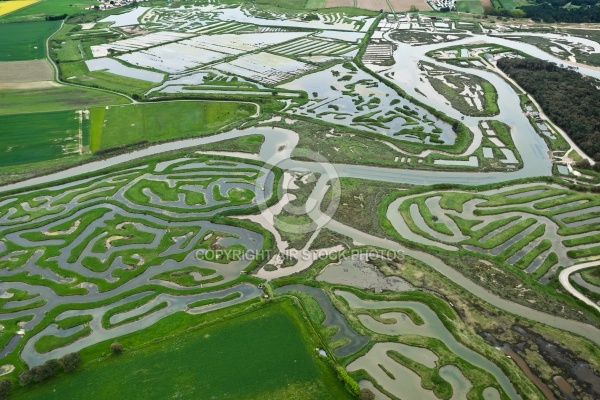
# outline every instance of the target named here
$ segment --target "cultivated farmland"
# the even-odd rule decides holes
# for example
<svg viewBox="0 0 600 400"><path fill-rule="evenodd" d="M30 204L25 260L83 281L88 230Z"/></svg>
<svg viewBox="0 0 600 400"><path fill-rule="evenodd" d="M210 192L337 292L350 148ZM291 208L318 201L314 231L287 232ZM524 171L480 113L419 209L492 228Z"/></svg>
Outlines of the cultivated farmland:
<svg viewBox="0 0 600 400"><path fill-rule="evenodd" d="M54 84L38 88L30 88L10 89L0 90L0 115L49 111L70 110L77 107L86 108L100 106L124 104L131 102L126 97L105 92L100 92L86 88L67 86L62 86Z"/></svg>
<svg viewBox="0 0 600 400"><path fill-rule="evenodd" d="M0 24L0 38L3 38L0 42L0 61L10 61L31 60L44 58L46 54L45 40L60 27L60 22L56 21L51 22L32 22L13 24Z"/></svg>
<svg viewBox="0 0 600 400"><path fill-rule="evenodd" d="M0 2L0 16L11 13L20 9L34 4L40 0L12 0L10 1L6 1Z"/></svg>
<svg viewBox="0 0 600 400"><path fill-rule="evenodd" d="M0 151L3 155L0 159L0 167L46 161L57 159L74 154L81 154L81 142L89 139L89 131L83 128L79 113L72 110L67 111L31 114L8 115L0 116Z"/></svg>
<svg viewBox="0 0 600 400"><path fill-rule="evenodd" d="M0 88L2 88L2 84L9 83L34 82L45 81L50 81L53 77L53 71L47 60L34 60L30 61L24 61L2 62L0 70Z"/></svg>

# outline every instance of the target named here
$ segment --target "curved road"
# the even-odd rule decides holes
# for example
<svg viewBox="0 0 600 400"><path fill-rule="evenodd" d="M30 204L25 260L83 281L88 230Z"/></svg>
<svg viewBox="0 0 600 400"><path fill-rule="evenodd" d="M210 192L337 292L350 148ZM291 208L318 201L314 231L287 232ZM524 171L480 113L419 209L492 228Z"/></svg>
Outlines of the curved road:
<svg viewBox="0 0 600 400"><path fill-rule="evenodd" d="M600 306L578 291L573 287L569 280L570 275L580 270L600 266L600 261L586 262L588 263L577 264L562 270L559 275L559 281L568 292L575 297L580 300L596 309L600 313Z"/></svg>

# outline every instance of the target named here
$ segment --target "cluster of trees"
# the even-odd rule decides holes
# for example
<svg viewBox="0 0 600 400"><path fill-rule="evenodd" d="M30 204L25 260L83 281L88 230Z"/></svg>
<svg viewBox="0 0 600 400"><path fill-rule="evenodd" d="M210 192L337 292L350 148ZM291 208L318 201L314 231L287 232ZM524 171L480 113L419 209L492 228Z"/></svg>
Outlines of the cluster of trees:
<svg viewBox="0 0 600 400"><path fill-rule="evenodd" d="M22 386L26 386L32 383L41 383L55 376L61 368L66 373L72 372L81 362L81 358L79 352L73 352L65 355L59 359L51 359L42 364L23 371L19 375L19 382ZM7 399L14 383L9 379L0 379L0 400ZM123 345L118 342L113 342L110 346L110 350L113 355L121 354L124 350Z"/></svg>
<svg viewBox="0 0 600 400"><path fill-rule="evenodd" d="M31 383L39 383L54 377L61 367L66 372L71 372L78 366L81 361L80 353L74 352L65 355L58 360L54 359L49 360L42 364L34 367L28 370L22 371L19 375L19 380L21 385L25 386Z"/></svg>
<svg viewBox="0 0 600 400"><path fill-rule="evenodd" d="M0 400L2 400L7 399L12 388L13 384L11 380L6 378L4 378L0 380Z"/></svg>
<svg viewBox="0 0 600 400"><path fill-rule="evenodd" d="M489 16L494 16L514 18L525 18L526 14L522 9L516 9L510 10L502 8L495 8L492 6L484 6L484 15Z"/></svg>
<svg viewBox="0 0 600 400"><path fill-rule="evenodd" d="M558 22L587 23L595 23L600 22L600 6L598 6L596 0L544 0L538 2L534 5L523 6L521 7L528 17L536 21L541 21L553 23ZM564 7L570 3L568 8Z"/></svg>
<svg viewBox="0 0 600 400"><path fill-rule="evenodd" d="M597 0L535 0L535 2L529 5L525 5L511 10L489 6L484 7L484 15L513 18L530 18L536 21L541 21L553 23L558 22L589 23L595 23L600 22L600 5Z"/></svg>
<svg viewBox="0 0 600 400"><path fill-rule="evenodd" d="M600 162L600 98L599 81L581 74L570 68L563 68L553 63L537 59L516 59L502 58L497 63L498 67L512 78L524 89L534 97L551 120L563 129L583 151L595 160Z"/></svg>

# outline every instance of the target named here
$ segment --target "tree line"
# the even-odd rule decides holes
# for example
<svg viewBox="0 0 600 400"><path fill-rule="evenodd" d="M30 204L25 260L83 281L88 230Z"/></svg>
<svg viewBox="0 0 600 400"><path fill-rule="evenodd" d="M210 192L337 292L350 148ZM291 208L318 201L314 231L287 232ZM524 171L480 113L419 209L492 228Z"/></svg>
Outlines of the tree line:
<svg viewBox="0 0 600 400"><path fill-rule="evenodd" d="M506 9L489 5L484 7L484 14L487 16L494 16L512 18L529 18L539 22L541 21L550 23L559 22L584 23L596 23L600 22L600 5L597 0L535 0L535 2L512 9Z"/></svg>
<svg viewBox="0 0 600 400"><path fill-rule="evenodd" d="M582 150L596 161L600 161L600 97L600 81L583 75L577 72L572 68L563 68L553 63L537 59L516 59L502 58L497 63L498 67L517 82L520 86L534 97L551 120L563 129Z"/></svg>
<svg viewBox="0 0 600 400"><path fill-rule="evenodd" d="M552 0L548 1L538 2L535 5L520 6L527 16L535 21L542 21L551 23L558 22L585 23L596 23L600 22L600 6L597 5L595 0L577 0L573 1L561 0ZM569 3L575 7L564 8Z"/></svg>

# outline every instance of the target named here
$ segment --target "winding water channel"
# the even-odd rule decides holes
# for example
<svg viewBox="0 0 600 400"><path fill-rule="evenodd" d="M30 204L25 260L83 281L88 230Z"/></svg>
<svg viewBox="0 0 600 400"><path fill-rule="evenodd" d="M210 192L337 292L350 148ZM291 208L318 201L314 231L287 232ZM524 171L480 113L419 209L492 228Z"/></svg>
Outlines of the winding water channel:
<svg viewBox="0 0 600 400"><path fill-rule="evenodd" d="M439 183L473 185L503 182L521 178L551 175L552 165L546 144L533 128L521 110L518 96L507 82L492 72L480 71L480 76L491 82L497 89L500 114L494 117L510 125L514 143L523 160L523 168L517 171L488 173L456 171L435 171L312 162L291 159L292 151L297 147L299 135L291 129L257 127L226 132L211 136L163 143L55 173L0 187L0 194L15 190L24 190L37 185L44 185L137 160L154 155L257 134L266 137L257 159L287 169L302 169L321 174L323 182L339 177L357 178L401 184L428 185ZM580 335L600 345L600 330L590 325L537 311L492 294L455 270L434 255L408 248L393 241L380 238L344 225L342 221L329 220L320 226L351 237L357 242L402 252L429 265L461 287L484 301L507 312ZM519 49L537 57L563 64L564 62L532 46L500 38L481 35L476 35L451 43L428 45L416 47L400 43L394 55L396 64L382 73L395 81L410 95L437 108L455 119L460 119L464 116L447 105L445 100L439 96L426 97L416 91L421 77L416 64L425 58L428 51L452 45L468 44L480 40ZM72 346L68 346L41 356L33 348L34 340L28 341L22 354L24 361L31 365L83 347L99 340L119 336L127 331L116 329L108 335L98 323L104 309L87 310L93 317L94 334ZM143 321L150 323L183 308L192 301L204 299L203 295L186 296L185 301L174 296L163 295L154 302L165 301L171 305L164 311L159 311ZM120 286L117 291L104 294L93 290L85 297L99 300L112 297L146 283L156 271L152 270ZM60 296L46 286L33 287L20 283L10 283L11 287L41 294L53 306ZM497 366L480 356L478 358L458 345L453 350L462 357L489 371L500 370ZM235 231L239 241L251 248L262 248L262 237L246 230ZM238 299L259 296L259 290L250 285L240 285L218 292L219 297L236 291L242 294ZM320 208L322 185L317 186L311 197L315 205L308 215L314 220L323 220ZM366 340L354 332L350 346L342 346L337 353L344 355L359 349ZM508 380L500 371L495 377L512 399L518 396ZM45 306L34 310L28 310L13 315L35 314L34 319L25 325L28 327L39 321L49 306ZM74 331L60 332L55 325L51 325L36 336L51 334L60 335L70 334ZM464 117L463 121L480 137L480 133L473 128L484 118ZM232 280L245 265L233 263L225 279ZM471 73L470 69L440 63L427 59L432 63L457 71ZM600 72L581 67L578 72L600 78ZM461 380L454 370L446 369L444 374L457 382ZM3 351L3 356L13 346L18 343L12 340ZM203 233L217 228L206 222ZM110 212L133 216L124 210L114 209ZM26 240L14 234L10 239L17 242ZM449 346L453 339L452 335L442 338ZM473 153L478 146L470 146L465 155ZM171 269L180 268L181 264L162 266ZM66 266L66 253L58 257ZM247 159L255 159L257 155L247 154ZM137 206L137 210L143 212L145 207ZM118 201L127 201L121 194ZM236 153L236 157L244 157L243 153ZM467 385L460 390L466 393ZM332 177L331 166L336 173ZM315 293L318 302L321 295ZM91 231L96 225L86 228ZM427 310L418 310L423 315ZM442 331L436 328L437 336ZM217 227L222 231L229 228ZM227 156L227 152L217 153ZM230 303L220 303L223 307ZM60 317L69 317L68 313Z"/></svg>
<svg viewBox="0 0 600 400"><path fill-rule="evenodd" d="M290 155L298 142L298 134L292 130L279 128L258 128L235 130L208 137L189 139L156 145L146 148L41 177L0 187L0 193L73 177L77 175L101 170L127 162L170 151L194 147L243 136L258 134L266 137L258 158L287 169L299 168L323 174L327 172L325 166L319 163L291 160ZM527 134L533 137L528 141L515 141L518 151L537 156L531 158L523 157L524 167L518 171L502 173L475 173L443 171L410 170L341 164L333 164L338 176L368 179L379 181L425 185L437 183L454 183L468 185L502 182L526 176L549 175L551 163L544 152L539 153L531 149L530 142L538 142L539 136L532 130L526 130ZM485 301L508 312L581 335L600 345L600 330L589 325L540 312L499 297L492 294L444 263L439 258L421 251L409 249L393 241L379 238L346 226L338 221L330 221L325 227L351 237L357 242L403 251L408 255L428 264L463 288ZM318 207L314 207L312 217L316 219L320 218ZM543 140L541 144L547 149Z"/></svg>

